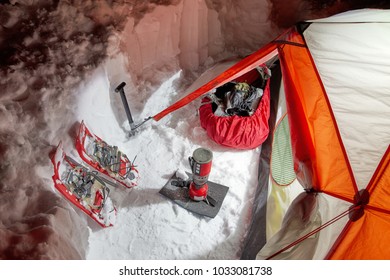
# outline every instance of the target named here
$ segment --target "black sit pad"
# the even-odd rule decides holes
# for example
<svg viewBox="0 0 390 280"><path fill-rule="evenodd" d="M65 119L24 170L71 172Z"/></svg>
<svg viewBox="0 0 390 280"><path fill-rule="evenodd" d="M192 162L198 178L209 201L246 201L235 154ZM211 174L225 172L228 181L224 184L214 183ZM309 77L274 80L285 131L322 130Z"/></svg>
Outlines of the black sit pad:
<svg viewBox="0 0 390 280"><path fill-rule="evenodd" d="M209 181L208 182L208 195L215 201L214 206L208 204L204 201L194 201L190 198L188 193L189 189L186 187L178 187L171 184L172 180L176 180L178 179L175 174L168 180L166 184L159 192L187 210L203 216L214 218L218 213L221 207L223 201L227 193L229 188L226 186L222 185ZM190 179L192 179L192 174L186 172Z"/></svg>

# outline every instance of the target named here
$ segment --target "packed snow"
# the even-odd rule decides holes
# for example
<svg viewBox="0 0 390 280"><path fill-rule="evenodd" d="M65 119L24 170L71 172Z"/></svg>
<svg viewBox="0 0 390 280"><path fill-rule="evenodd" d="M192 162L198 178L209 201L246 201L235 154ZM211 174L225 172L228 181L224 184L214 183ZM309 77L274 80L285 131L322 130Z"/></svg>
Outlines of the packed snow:
<svg viewBox="0 0 390 280"><path fill-rule="evenodd" d="M219 146L211 141L199 123L197 113L197 103L192 104L159 122L145 123L133 136L129 136L129 125L127 120L119 125L114 112L116 108L121 108L122 104L115 99L115 93L110 88L110 82L107 77L107 69L102 68L95 71L90 81L82 90L77 109L74 113L80 120L84 120L89 128L108 142L116 145L132 159L136 157L135 163L141 175L139 186L132 189L116 189L112 191L113 200L118 209L117 219L114 227L102 230L93 225L92 221L88 222L90 229L88 259L235 259L239 258L240 249L250 217L252 200L257 181L257 167L259 150L243 151L234 151ZM218 215L213 219L193 214L161 195L159 191L173 174L178 170L189 170L188 158L197 147L206 147L213 151L213 165L209 180L229 186L229 192ZM179 72L168 79L152 94L145 104L142 112L133 116L142 119L169 105L171 97L177 95L172 83L181 77ZM141 107L141 105L130 101L130 106ZM127 76L124 71L122 79ZM128 100L133 100L130 95Z"/></svg>

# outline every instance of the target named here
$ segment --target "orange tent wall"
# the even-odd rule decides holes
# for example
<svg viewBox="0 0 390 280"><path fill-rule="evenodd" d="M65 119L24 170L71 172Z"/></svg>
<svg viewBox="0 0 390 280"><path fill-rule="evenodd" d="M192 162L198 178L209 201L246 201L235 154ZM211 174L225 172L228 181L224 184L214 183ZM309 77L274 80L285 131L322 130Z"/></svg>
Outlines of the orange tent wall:
<svg viewBox="0 0 390 280"><path fill-rule="evenodd" d="M389 214L390 210L390 203L389 205L390 197L390 146L389 146L383 159L379 165L370 182L367 188L370 194L370 201L369 205L374 208L381 209Z"/></svg>
<svg viewBox="0 0 390 280"><path fill-rule="evenodd" d="M289 117L294 158L294 165L298 178L304 187L312 187L318 191L324 192L351 202L357 190L356 184L348 161L328 99L310 54L302 37L297 31L293 30L287 37L287 41L294 44L286 44L279 47L279 52Z"/></svg>
<svg viewBox="0 0 390 280"><path fill-rule="evenodd" d="M356 184L338 129L329 101L310 54L301 35L293 30L287 37L287 41L297 44L287 44L279 47L279 55L281 63L291 132L295 168L299 179L306 187L312 187L317 191L323 192L355 204L360 204L354 198L358 191ZM367 205L351 207L355 210L364 209L363 216L355 221L349 221L332 248L326 258L331 259L388 259L390 254L390 207L387 202L390 198L390 192L388 188L390 184L390 148L389 148L367 188L369 195L369 201Z"/></svg>
<svg viewBox="0 0 390 280"><path fill-rule="evenodd" d="M330 259L353 259L357 260L374 259L390 259L390 206L388 202L390 198L390 191L388 187L390 184L390 146L383 159L379 165L367 189L370 195L368 204L360 207L364 207L364 213L361 219L354 222L350 221L326 258Z"/></svg>

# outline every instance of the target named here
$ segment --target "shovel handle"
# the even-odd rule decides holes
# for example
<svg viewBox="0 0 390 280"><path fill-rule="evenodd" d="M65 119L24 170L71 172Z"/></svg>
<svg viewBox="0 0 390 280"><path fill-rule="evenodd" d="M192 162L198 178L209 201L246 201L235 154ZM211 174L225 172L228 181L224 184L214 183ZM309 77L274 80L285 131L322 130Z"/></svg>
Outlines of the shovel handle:
<svg viewBox="0 0 390 280"><path fill-rule="evenodd" d="M135 128L135 126L130 109L125 95L124 88L124 87L126 84L125 82L121 82L115 89L115 92L119 93L121 97L124 108L127 116L131 131L132 129L132 132Z"/></svg>
<svg viewBox="0 0 390 280"><path fill-rule="evenodd" d="M127 83L123 82L121 83L115 88L115 92L119 92L122 91L126 84Z"/></svg>

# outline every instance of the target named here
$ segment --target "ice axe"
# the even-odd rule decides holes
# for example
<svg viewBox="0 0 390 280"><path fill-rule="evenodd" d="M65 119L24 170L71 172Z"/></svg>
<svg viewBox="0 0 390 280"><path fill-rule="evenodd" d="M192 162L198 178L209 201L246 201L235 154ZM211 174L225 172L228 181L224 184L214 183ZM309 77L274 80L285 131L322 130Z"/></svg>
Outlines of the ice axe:
<svg viewBox="0 0 390 280"><path fill-rule="evenodd" d="M115 92L120 93L121 99L127 116L131 131L129 136L134 135L134 132L136 129L147 121L151 119L151 117L144 119L144 121L138 124L135 124L133 118L125 95L124 88L126 84L125 82L121 82L115 89Z"/></svg>

